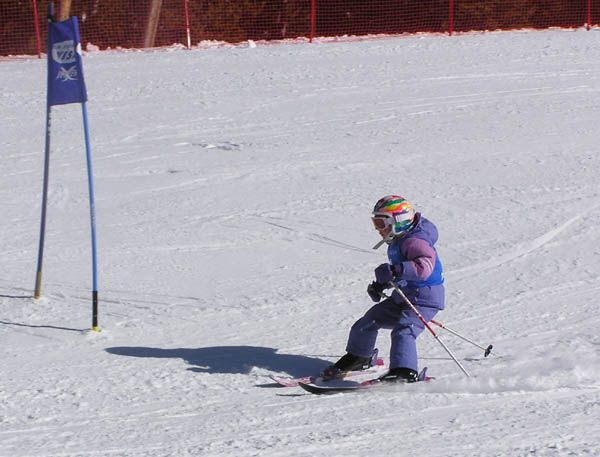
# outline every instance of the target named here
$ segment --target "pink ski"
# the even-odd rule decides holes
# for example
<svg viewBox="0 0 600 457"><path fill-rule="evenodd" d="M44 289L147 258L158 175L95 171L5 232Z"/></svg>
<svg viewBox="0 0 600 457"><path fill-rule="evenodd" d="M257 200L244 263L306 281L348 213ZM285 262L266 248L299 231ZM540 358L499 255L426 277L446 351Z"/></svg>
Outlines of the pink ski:
<svg viewBox="0 0 600 457"><path fill-rule="evenodd" d="M373 366L365 370L345 372L339 378L348 380L360 378L365 379L370 379L379 376L387 371L384 360L378 357ZM320 376L306 376L297 378L273 375L269 378L282 387L295 387L300 386L303 384L309 384L320 378Z"/></svg>
<svg viewBox="0 0 600 457"><path fill-rule="evenodd" d="M269 378L279 385L283 387L296 387L302 384L310 383L314 381L315 377L311 376L308 376L296 378L280 376L273 375Z"/></svg>

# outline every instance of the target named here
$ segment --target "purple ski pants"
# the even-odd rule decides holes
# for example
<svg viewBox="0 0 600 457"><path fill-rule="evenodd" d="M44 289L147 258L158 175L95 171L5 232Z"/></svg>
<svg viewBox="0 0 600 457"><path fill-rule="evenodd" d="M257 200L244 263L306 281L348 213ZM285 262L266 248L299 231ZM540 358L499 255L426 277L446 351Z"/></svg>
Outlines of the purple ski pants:
<svg viewBox="0 0 600 457"><path fill-rule="evenodd" d="M378 303L368 310L351 328L346 349L349 353L363 357L370 357L375 346L379 329L391 329L390 368L403 367L418 371L418 362L416 340L425 327L413 310L401 300L395 293L393 296ZM439 310L438 308L415 305L423 317L427 322L433 318Z"/></svg>

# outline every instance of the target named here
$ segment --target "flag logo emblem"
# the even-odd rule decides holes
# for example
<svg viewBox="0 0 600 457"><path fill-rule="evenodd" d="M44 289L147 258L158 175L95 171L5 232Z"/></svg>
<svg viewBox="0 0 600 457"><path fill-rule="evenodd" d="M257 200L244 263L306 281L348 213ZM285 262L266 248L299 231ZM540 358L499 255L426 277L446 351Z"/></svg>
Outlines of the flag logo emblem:
<svg viewBox="0 0 600 457"><path fill-rule="evenodd" d="M77 66L75 65L71 67L67 69L68 68L61 67L61 68L58 73L56 79L58 79L64 82L77 80Z"/></svg>
<svg viewBox="0 0 600 457"><path fill-rule="evenodd" d="M62 64L75 63L77 59L76 58L76 52L75 43L72 39L58 43L54 43L52 47L52 57L55 62Z"/></svg>
<svg viewBox="0 0 600 457"><path fill-rule="evenodd" d="M87 99L82 62L81 40L80 39L77 18L74 16L65 21L48 23L48 102L50 106L73 103L84 103Z"/></svg>

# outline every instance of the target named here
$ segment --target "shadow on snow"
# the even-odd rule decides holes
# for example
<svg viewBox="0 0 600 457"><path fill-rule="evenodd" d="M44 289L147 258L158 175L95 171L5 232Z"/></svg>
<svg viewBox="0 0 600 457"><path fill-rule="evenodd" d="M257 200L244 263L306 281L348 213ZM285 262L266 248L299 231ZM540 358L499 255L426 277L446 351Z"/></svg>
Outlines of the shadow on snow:
<svg viewBox="0 0 600 457"><path fill-rule="evenodd" d="M216 346L218 347L194 348L184 348L168 349L144 347L113 347L105 349L108 353L123 356L149 358L181 358L194 367L189 370L204 373L234 373L247 374L255 367L276 372L285 372L292 376L302 376L308 373L317 373L332 363L326 360L308 356L278 353L277 349L265 347L243 346Z"/></svg>

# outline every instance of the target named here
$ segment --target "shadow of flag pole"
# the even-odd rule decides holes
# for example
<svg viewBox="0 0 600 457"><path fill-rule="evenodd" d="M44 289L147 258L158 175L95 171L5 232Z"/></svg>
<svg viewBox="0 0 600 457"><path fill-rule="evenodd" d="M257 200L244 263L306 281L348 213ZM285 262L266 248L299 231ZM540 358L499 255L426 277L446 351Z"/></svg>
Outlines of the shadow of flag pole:
<svg viewBox="0 0 600 457"><path fill-rule="evenodd" d="M34 298L41 298L42 270L47 208L50 155L51 123L51 111L53 106L74 103L81 103L83 120L87 165L92 247L92 266L93 272L92 289L92 331L99 331L98 318L97 256L96 237L96 223L93 178L90 141L87 110L87 96L81 56L81 48L78 22L76 17L71 17L64 21L58 22L54 21L54 6L51 1L48 8L48 49L47 102L45 156L41 219L37 269Z"/></svg>

